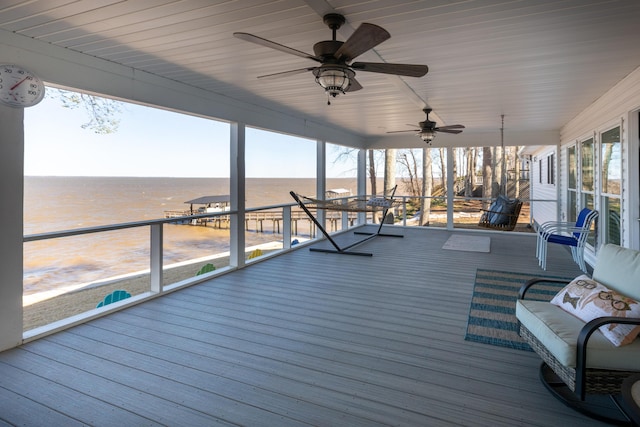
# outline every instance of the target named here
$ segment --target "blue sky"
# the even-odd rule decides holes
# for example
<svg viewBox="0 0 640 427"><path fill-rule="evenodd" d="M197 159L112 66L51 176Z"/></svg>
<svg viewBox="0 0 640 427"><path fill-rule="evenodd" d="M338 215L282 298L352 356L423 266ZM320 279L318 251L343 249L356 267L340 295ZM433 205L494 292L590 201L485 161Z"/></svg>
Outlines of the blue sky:
<svg viewBox="0 0 640 427"><path fill-rule="evenodd" d="M120 115L120 124L116 133L104 135L99 135L88 129L82 129L81 125L89 120L84 110L63 108L61 100L48 96L40 104L25 110L25 175L50 176L124 176L223 177L229 176L229 126L225 123L132 104L124 104ZM254 129L247 129L246 165L247 177L313 177L316 169L316 152L315 141ZM354 177L354 164L332 163L333 150L328 150L328 177Z"/></svg>

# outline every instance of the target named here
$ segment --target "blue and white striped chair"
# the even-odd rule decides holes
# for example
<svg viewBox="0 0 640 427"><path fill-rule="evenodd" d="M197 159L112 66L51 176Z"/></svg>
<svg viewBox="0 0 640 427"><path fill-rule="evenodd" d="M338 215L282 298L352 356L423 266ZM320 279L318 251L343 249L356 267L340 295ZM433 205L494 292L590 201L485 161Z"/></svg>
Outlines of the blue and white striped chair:
<svg viewBox="0 0 640 427"><path fill-rule="evenodd" d="M560 222L546 222L538 226L537 234L537 258L541 267L546 271L547 243L553 243L570 246L573 259L584 273L587 273L584 257L584 249L593 221L598 217L598 212L585 207L579 214L576 223Z"/></svg>

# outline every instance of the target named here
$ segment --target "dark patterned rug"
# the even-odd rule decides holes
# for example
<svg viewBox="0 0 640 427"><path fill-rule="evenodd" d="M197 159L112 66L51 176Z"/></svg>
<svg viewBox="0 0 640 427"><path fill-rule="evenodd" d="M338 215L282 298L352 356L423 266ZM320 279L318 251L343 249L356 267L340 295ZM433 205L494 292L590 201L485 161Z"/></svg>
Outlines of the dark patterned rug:
<svg viewBox="0 0 640 427"><path fill-rule="evenodd" d="M536 274L477 269L472 298L469 313L465 340L478 342L515 349L532 351L528 344L518 335L518 324L515 315L515 307L519 288L529 279L536 278L573 279L571 278ZM540 283L526 293L528 299L550 300L563 286L556 283Z"/></svg>

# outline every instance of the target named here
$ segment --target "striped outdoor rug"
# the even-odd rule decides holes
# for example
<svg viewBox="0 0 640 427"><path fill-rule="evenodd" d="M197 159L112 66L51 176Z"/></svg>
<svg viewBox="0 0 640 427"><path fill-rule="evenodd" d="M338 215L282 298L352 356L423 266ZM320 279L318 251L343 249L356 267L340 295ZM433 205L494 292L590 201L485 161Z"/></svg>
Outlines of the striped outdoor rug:
<svg viewBox="0 0 640 427"><path fill-rule="evenodd" d="M528 344L518 335L518 327L515 315L515 306L519 289L527 280L538 277L568 279L563 277L536 274L477 269L472 298L469 313L465 340L478 342L516 349L532 351ZM553 283L540 283L526 293L528 299L538 298L542 300L549 300L564 286Z"/></svg>

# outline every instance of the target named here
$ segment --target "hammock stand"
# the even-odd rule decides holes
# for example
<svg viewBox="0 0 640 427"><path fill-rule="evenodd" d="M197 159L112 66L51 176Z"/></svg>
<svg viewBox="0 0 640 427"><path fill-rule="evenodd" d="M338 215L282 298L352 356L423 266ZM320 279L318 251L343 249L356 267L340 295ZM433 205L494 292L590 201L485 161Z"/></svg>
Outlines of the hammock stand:
<svg viewBox="0 0 640 427"><path fill-rule="evenodd" d="M341 201L328 201L315 199L297 194L290 190L290 194L310 219L327 239L335 249L310 248L310 251L329 253L343 254L363 256L372 256L373 253L349 251L349 249L362 243L379 236L388 237L403 237L402 235L381 233L382 227L388 211L394 205L394 197L397 186L393 188L390 197L378 197L367 200L357 199L345 202ZM375 233L355 231L353 234L366 235L367 237L349 245L344 247L340 247L310 211L308 205L312 208L338 211L361 212L375 212L384 207L381 223Z"/></svg>

